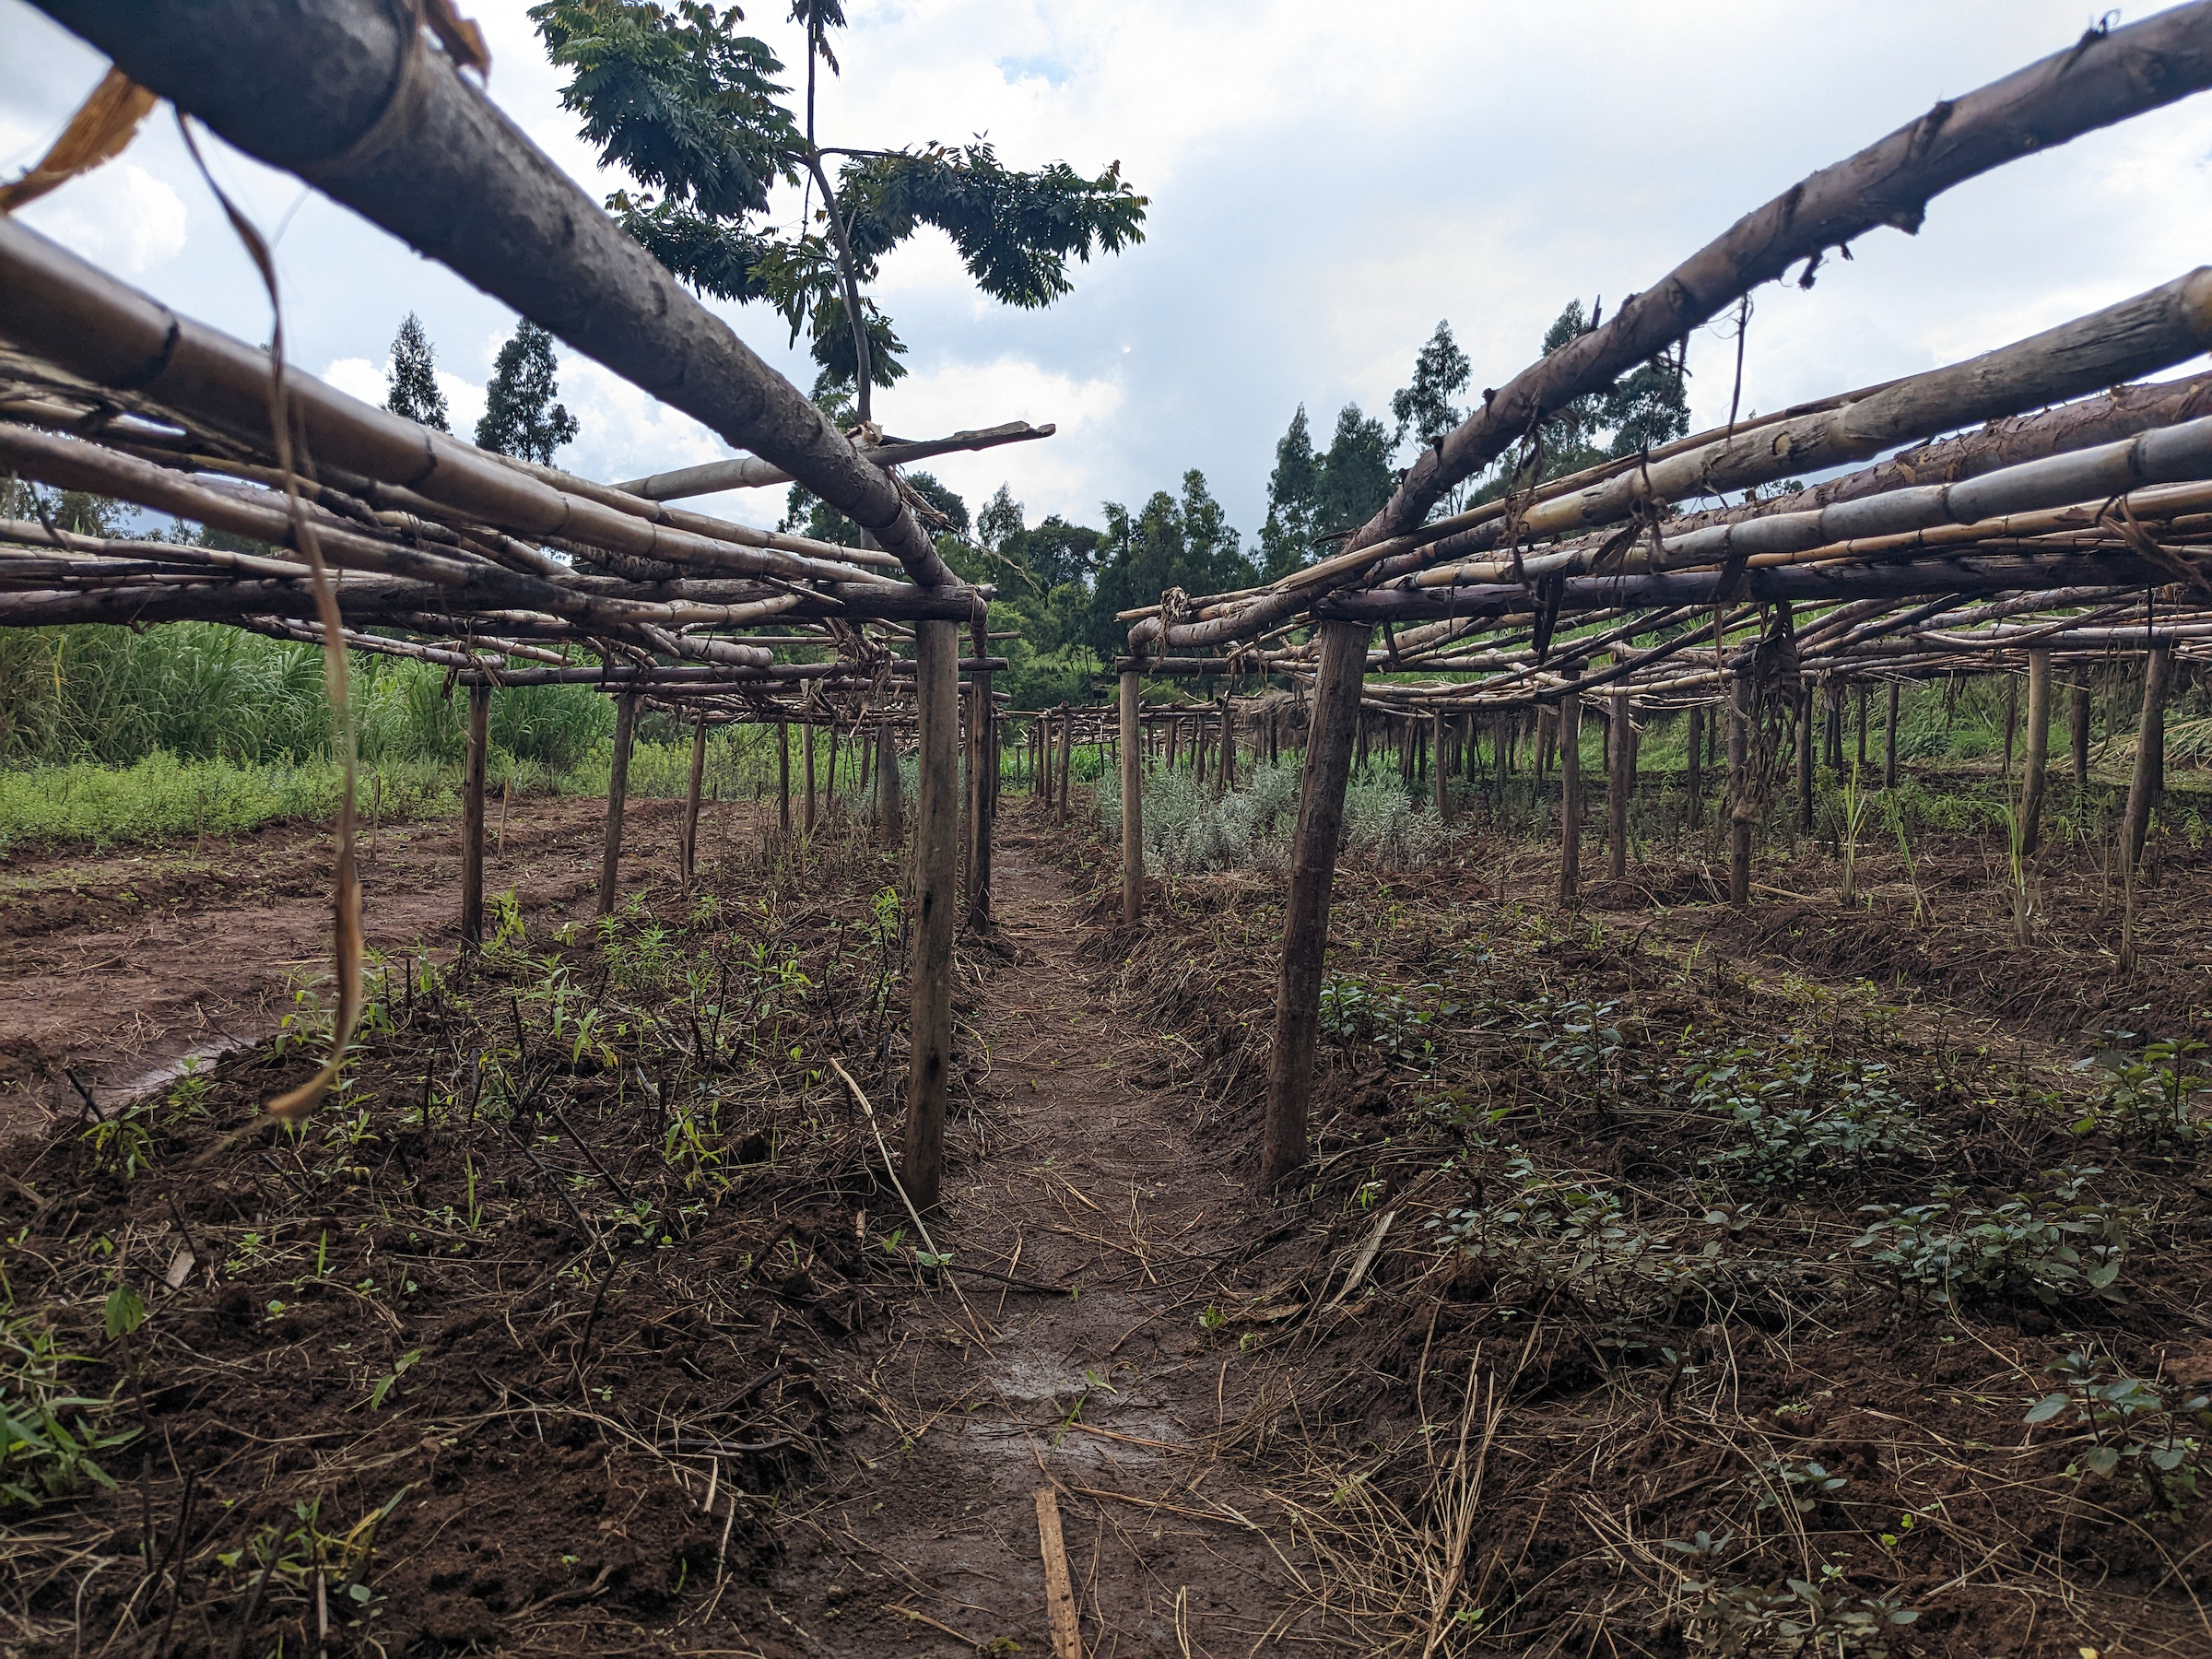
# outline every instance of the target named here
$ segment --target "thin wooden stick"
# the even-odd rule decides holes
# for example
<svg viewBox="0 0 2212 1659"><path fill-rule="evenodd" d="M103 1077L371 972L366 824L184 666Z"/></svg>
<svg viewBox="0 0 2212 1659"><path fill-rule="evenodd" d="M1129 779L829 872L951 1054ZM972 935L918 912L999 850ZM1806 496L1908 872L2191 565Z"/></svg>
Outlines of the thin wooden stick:
<svg viewBox="0 0 2212 1659"><path fill-rule="evenodd" d="M1079 1623L1065 1549L1056 1489L1050 1485L1037 1488L1034 1495L1045 1582L1048 1620L1055 1659L1083 1659Z"/></svg>

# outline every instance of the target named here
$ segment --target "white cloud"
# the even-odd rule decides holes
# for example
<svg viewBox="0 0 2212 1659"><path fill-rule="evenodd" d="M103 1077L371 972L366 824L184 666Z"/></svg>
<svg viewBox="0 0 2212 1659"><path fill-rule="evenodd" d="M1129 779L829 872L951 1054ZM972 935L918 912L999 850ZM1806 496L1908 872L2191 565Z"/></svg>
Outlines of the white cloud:
<svg viewBox="0 0 2212 1659"><path fill-rule="evenodd" d="M185 247L189 218L185 205L174 188L133 161L122 159L71 181L21 211L25 221L82 256L130 276L142 276L172 261Z"/></svg>
<svg viewBox="0 0 2212 1659"><path fill-rule="evenodd" d="M337 389L375 406L383 407L390 382L391 360L388 356L376 363L359 356L332 360L321 377ZM434 371L437 382L446 399L451 430L465 439L471 436L485 409L486 388L440 367Z"/></svg>

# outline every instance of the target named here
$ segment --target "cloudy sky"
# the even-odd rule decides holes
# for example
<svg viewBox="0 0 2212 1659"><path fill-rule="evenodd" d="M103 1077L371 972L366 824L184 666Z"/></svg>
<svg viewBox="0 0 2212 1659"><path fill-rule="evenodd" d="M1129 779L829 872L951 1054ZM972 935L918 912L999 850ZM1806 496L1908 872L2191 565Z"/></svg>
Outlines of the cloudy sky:
<svg viewBox="0 0 2212 1659"><path fill-rule="evenodd" d="M975 295L947 241L929 231L890 257L876 293L911 347L911 376L877 404L889 429L914 436L1018 418L1059 423L1055 440L935 465L976 506L1004 479L1030 509L1094 522L1101 500L1136 501L1200 467L1248 537L1261 521L1274 443L1300 401L1323 432L1347 399L1381 412L1439 319L1449 319L1486 386L1524 366L1562 301L1639 290L1749 208L1926 110L2072 41L2090 18L2079 0L1579 0L1334 5L1275 0L847 0L853 22L820 107L823 142L876 147L987 135L1010 165L1064 159L1088 174L1114 160L1151 204L1145 244L1077 272L1077 293L1044 313L1014 311ZM2212 97L2202 97L2008 168L1939 198L1918 238L1877 231L1807 291L1762 289L1747 343L1745 405L1768 408L1951 361L2171 279L2212 253ZM406 310L419 312L438 348L459 431L471 427L511 312L371 226L218 145L214 169L277 244L294 360L378 401L391 337ZM26 210L24 218L183 311L257 341L269 323L262 289L164 112L125 157ZM561 463L582 475L615 479L727 453L709 434L574 354L563 355L562 393L582 427ZM23 0L0 0L0 177L33 162L105 65ZM462 0L490 38L493 98L596 198L616 186L576 136L521 0ZM1693 407L1700 421L1725 418L1734 347L1709 331L1692 339ZM812 373L765 308L725 310L737 332L805 386ZM799 57L783 0L761 0L750 21L789 63ZM701 505L767 523L782 503L758 491Z"/></svg>

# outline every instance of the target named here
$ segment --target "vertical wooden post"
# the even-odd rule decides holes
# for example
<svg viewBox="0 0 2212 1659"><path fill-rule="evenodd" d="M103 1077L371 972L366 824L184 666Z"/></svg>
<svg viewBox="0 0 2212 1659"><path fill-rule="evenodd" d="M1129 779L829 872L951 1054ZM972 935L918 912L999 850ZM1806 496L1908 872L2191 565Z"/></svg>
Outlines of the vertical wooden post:
<svg viewBox="0 0 2212 1659"><path fill-rule="evenodd" d="M1371 629L1366 623L1329 621L1322 624L1320 655L1295 839L1277 995L1277 1027L1272 1045L1261 1174L1262 1186L1271 1186L1305 1163L1308 1154L1308 1121L1317 1043L1322 978L1334 877Z"/></svg>
<svg viewBox="0 0 2212 1659"><path fill-rule="evenodd" d="M1074 734L1074 716L1071 709L1064 703L1061 710L1061 738L1054 801L1057 824L1065 827L1068 818L1068 795L1072 775L1072 755Z"/></svg>
<svg viewBox="0 0 2212 1659"><path fill-rule="evenodd" d="M1280 705L1271 704L1267 714L1266 735L1268 763L1272 767L1279 763L1279 740Z"/></svg>
<svg viewBox="0 0 2212 1659"><path fill-rule="evenodd" d="M488 684L472 684L468 689L462 860L461 931L464 947L479 947L483 938L483 880L486 780L490 689Z"/></svg>
<svg viewBox="0 0 2212 1659"><path fill-rule="evenodd" d="M1557 704L1558 740L1561 779L1561 862L1559 878L1559 902L1569 908L1579 902L1580 835L1582 813L1581 777L1581 693L1571 688L1561 696ZM1569 667L1565 672L1571 679L1579 677L1580 667Z"/></svg>
<svg viewBox="0 0 2212 1659"><path fill-rule="evenodd" d="M920 759L910 913L913 926L910 982L911 1053L908 1109L902 1138L901 1183L918 1209L935 1207L941 1193L944 1121L951 1056L951 969L959 861L959 623L933 618L915 627L916 687Z"/></svg>
<svg viewBox="0 0 2212 1659"><path fill-rule="evenodd" d="M706 726L703 710L696 719L690 759L685 815L679 854L680 880L687 891L694 879L698 825L700 806L706 748Z"/></svg>
<svg viewBox="0 0 2212 1659"><path fill-rule="evenodd" d="M1704 735L1704 705L1693 702L1687 712L1686 753L1687 763L1686 786L1688 801L1688 821L1693 828L1700 822Z"/></svg>
<svg viewBox="0 0 2212 1659"><path fill-rule="evenodd" d="M1125 925L1135 925L1141 917L1143 875L1141 740L1140 710L1140 674L1135 669L1122 671L1119 679L1120 779L1122 827L1123 918Z"/></svg>
<svg viewBox="0 0 2212 1659"><path fill-rule="evenodd" d="M1887 712L1884 752L1883 786L1885 790L1895 789L1897 780L1898 734L1901 688L1900 682L1891 679L1887 688Z"/></svg>
<svg viewBox="0 0 2212 1659"><path fill-rule="evenodd" d="M804 786L805 791L803 828L805 833L810 837L816 829L817 806L817 792L815 757L815 724L809 718L802 726Z"/></svg>
<svg viewBox="0 0 2212 1659"><path fill-rule="evenodd" d="M2126 868L2132 872L2140 863L2150 818L2164 789L2164 715L2170 685L2171 648L2160 646L2148 651L2145 663L2145 684L2135 765L2123 823L2124 850Z"/></svg>
<svg viewBox="0 0 2212 1659"><path fill-rule="evenodd" d="M2001 781L2008 785L2015 747L2018 721L2018 681L2016 676L2006 674L2005 677L2006 692L2003 738L2003 754Z"/></svg>
<svg viewBox="0 0 2212 1659"><path fill-rule="evenodd" d="M1753 793L1749 774L1749 729L1755 689L1749 677L1738 674L1733 683L1727 743L1730 788L1730 902L1738 909L1748 905L1752 818L1754 813Z"/></svg>
<svg viewBox="0 0 2212 1659"><path fill-rule="evenodd" d="M1840 775L1843 769L1842 720L1842 685L1831 676L1823 680L1826 707L1826 737L1829 765L1831 774Z"/></svg>
<svg viewBox="0 0 2212 1659"><path fill-rule="evenodd" d="M991 916L991 877L994 820L994 768L993 763L997 730L988 670L974 670L971 683L969 778L969 867L968 924L972 929L987 926ZM983 623L972 627L974 653L979 660L988 655Z"/></svg>
<svg viewBox="0 0 2212 1659"><path fill-rule="evenodd" d="M824 790L824 811L827 816L833 808L837 798L837 780L840 743L839 730L833 715L828 733L827 771Z"/></svg>
<svg viewBox="0 0 2212 1659"><path fill-rule="evenodd" d="M2085 673L2083 681L2072 687L2069 711L2070 740L2076 793L2077 797L2087 789L2090 729L2090 699Z"/></svg>
<svg viewBox="0 0 2212 1659"><path fill-rule="evenodd" d="M1448 793L1446 769L1444 762L1444 740L1445 718L1441 710L1431 712L1431 734L1435 760L1432 775L1434 809L1439 825L1448 822Z"/></svg>
<svg viewBox="0 0 2212 1659"><path fill-rule="evenodd" d="M1612 735L1610 773L1608 778L1609 835L1609 877L1614 882L1625 881L1627 871L1627 849L1630 800L1634 785L1635 765L1631 700L1626 692L1615 692L1611 698L1610 719Z"/></svg>
<svg viewBox="0 0 2212 1659"><path fill-rule="evenodd" d="M1867 764L1867 729L1869 691L1865 680L1860 680L1855 687L1856 703L1855 718L1856 764L1862 775Z"/></svg>
<svg viewBox="0 0 2212 1659"><path fill-rule="evenodd" d="M625 692L617 697L618 714L611 767L597 914L600 918L611 914L616 900L629 768L634 735L638 693Z"/></svg>
<svg viewBox="0 0 2212 1659"><path fill-rule="evenodd" d="M779 720L777 739L780 827L782 834L789 835L792 826L790 772L789 724L787 720Z"/></svg>
<svg viewBox="0 0 2212 1659"><path fill-rule="evenodd" d="M2020 844L2023 854L2033 854L2040 845L2040 818L2046 784L2051 659L2049 648L2038 648L2029 652L2029 699L2027 741L2021 805Z"/></svg>
<svg viewBox="0 0 2212 1659"><path fill-rule="evenodd" d="M1225 795L1234 790L1236 771L1236 739L1234 706L1230 696L1225 692L1220 696L1220 762L1216 780L1216 794Z"/></svg>
<svg viewBox="0 0 2212 1659"><path fill-rule="evenodd" d="M1810 835L1814 826L1813 691L1808 684L1800 688L1796 702L1796 769L1798 824L1801 834Z"/></svg>
<svg viewBox="0 0 2212 1659"><path fill-rule="evenodd" d="M895 846L904 840L902 778L896 732L888 719L880 729L880 754L877 770L879 818L882 830L888 843Z"/></svg>

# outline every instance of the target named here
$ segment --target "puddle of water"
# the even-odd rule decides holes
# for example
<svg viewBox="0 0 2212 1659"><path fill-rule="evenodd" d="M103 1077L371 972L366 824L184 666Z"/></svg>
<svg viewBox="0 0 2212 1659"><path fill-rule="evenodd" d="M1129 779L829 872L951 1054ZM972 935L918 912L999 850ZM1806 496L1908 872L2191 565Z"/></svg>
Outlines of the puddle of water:
<svg viewBox="0 0 2212 1659"><path fill-rule="evenodd" d="M108 1097L98 1103L103 1115L112 1115L135 1102L171 1085L193 1070L204 1071L224 1057L253 1046L242 1039L225 1037L202 1044L142 1075L118 1084L97 1085L94 1095Z"/></svg>

